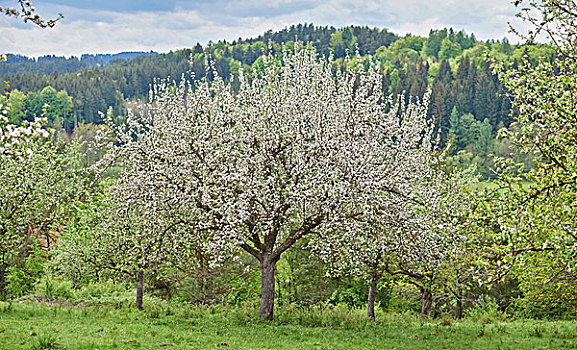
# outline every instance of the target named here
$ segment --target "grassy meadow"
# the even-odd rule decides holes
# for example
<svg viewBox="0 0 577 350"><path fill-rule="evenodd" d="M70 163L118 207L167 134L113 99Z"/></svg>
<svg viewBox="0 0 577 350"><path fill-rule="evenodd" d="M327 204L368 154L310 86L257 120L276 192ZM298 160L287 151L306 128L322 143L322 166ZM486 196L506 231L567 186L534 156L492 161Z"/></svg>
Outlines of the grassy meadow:
<svg viewBox="0 0 577 350"><path fill-rule="evenodd" d="M375 322L366 322L363 310L354 310L344 307L337 307L329 309L285 307L277 310L275 322L258 321L255 317L257 310L251 307L228 308L223 306L210 307L155 305L142 312L126 307L94 306L80 306L31 302L0 303L0 349L213 349L217 348L238 349L505 349L577 349L577 321L509 320L498 314L488 312L469 315L465 320L457 321L447 318L421 322L416 315L409 313L379 313Z"/></svg>

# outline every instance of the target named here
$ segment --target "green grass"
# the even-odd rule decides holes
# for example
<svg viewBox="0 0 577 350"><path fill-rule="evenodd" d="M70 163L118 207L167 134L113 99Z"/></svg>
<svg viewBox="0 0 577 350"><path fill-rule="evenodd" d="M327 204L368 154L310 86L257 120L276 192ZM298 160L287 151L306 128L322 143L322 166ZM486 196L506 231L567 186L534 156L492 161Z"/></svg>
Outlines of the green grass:
<svg viewBox="0 0 577 350"><path fill-rule="evenodd" d="M460 321L448 320L434 320L423 323L413 314L380 314L375 323L364 321L363 311L338 308L331 310L284 308L277 312L277 320L273 322L260 322L253 317L255 310L251 308L229 309L218 307L199 309L194 307L152 306L148 312L141 312L126 308L54 306L32 303L0 303L0 349L213 349L217 348L238 349L571 349L577 348L577 321L546 321L524 320L507 321L496 317L485 317L481 319Z"/></svg>

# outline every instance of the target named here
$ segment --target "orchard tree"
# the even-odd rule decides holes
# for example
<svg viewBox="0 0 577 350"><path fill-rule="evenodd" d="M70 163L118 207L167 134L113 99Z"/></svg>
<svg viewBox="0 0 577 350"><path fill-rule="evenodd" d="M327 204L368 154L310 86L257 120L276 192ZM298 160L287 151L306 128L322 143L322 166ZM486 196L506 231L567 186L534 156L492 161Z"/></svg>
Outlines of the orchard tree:
<svg viewBox="0 0 577 350"><path fill-rule="evenodd" d="M369 292L367 300L367 317L374 320L377 285L385 274L402 275L419 288L423 299L422 317L428 317L432 304L433 281L441 269L451 268L451 261L461 254L465 237L462 233L463 217L468 205L466 190L475 180L471 170L447 172L442 165L445 156L436 152L434 144L423 145L424 140L416 140L399 154L419 154L419 157L399 157L397 165L401 168L410 169L403 181L409 186L405 193L381 193L381 203L371 215L357 216L353 219L338 225L331 234L314 241L316 249L321 251L321 256L330 262L334 272L353 272L369 280ZM431 123L429 130L433 128Z"/></svg>
<svg viewBox="0 0 577 350"><path fill-rule="evenodd" d="M439 149L434 134L434 123L427 117L428 95L422 104L397 105L392 108L393 112L383 115L381 119L389 119L390 125L396 125L381 135L381 143L370 153L381 154L380 160L387 164L387 171L380 170L378 187L371 184L365 188L358 187L357 194L364 199L357 202L363 206L353 208L349 220L337 222L331 229L329 234L320 236L313 240L313 247L321 257L333 267L333 273L352 272L368 279L369 289L367 300L367 317L374 320L377 285L392 264L397 261L411 261L413 256L432 258L436 252L433 243L452 244L458 235L452 234L433 234L432 228L434 221L454 208L456 193L461 193L461 189L451 182L443 169L442 164L448 150ZM449 184L456 186L450 191L446 191ZM440 208L445 204L448 208Z"/></svg>
<svg viewBox="0 0 577 350"><path fill-rule="evenodd" d="M312 243L313 249L329 266L329 275L333 276L352 275L368 282L369 288L367 298L367 317L373 321L375 317L375 303L379 283L387 272L387 265L395 254L396 250L400 244L405 244L403 237L403 229L413 225L413 219L406 216L411 210L405 210L407 204L402 198L388 198L389 204L388 208L381 208L378 224L373 221L358 217L354 220L344 220L337 223L325 234L320 234L313 239Z"/></svg>
<svg viewBox="0 0 577 350"><path fill-rule="evenodd" d="M85 181L85 174L80 171L78 164L79 159L75 145L56 144L50 137L51 132L41 127L45 120L37 120L31 123L25 122L20 127L9 123L3 106L0 118L0 294L4 292L7 274L16 270L19 262L27 257L38 236L42 234L48 246L53 239L52 235L64 224L68 207L82 197Z"/></svg>
<svg viewBox="0 0 577 350"><path fill-rule="evenodd" d="M352 220L342 220L331 225L325 232L314 236L311 242L312 249L329 267L328 275L333 276L351 275L368 281L369 289L367 299L367 316L370 320L375 318L375 304L378 285L385 273L385 263L394 253L397 243L396 238L400 236L400 225L408 226L409 220L403 215L407 213L403 208L404 200L393 196L388 198L389 208L380 208L379 225L359 216ZM383 196L390 196L386 192Z"/></svg>
<svg viewBox="0 0 577 350"><path fill-rule="evenodd" d="M519 112L512 115L514 121L509 130L504 130L503 134L522 154L534 157L534 166L530 169L524 169L509 159L501 159L499 164L501 191L496 192L497 199L489 210L502 213L498 218L503 242L507 242L511 259L521 262L537 253L554 266L557 271L561 266L570 273L574 271L577 242L577 225L575 219L577 212L577 111L576 104L577 80L577 4L570 0L556 1L548 0L540 2L531 2L522 11L519 16L534 25L524 37L530 41L543 35L549 38L558 52L554 61L542 61L534 68L526 61L519 65L518 70L500 71L500 78L506 86L512 99L514 109ZM518 6L525 1L517 1Z"/></svg>
<svg viewBox="0 0 577 350"><path fill-rule="evenodd" d="M443 157L431 163L425 163L422 168L431 167L427 170L422 170L424 180L415 179L415 187L412 193L418 200L405 207L405 211L411 211L407 214L408 220L400 225L393 254L385 261L385 270L392 275L402 275L420 290L422 300L421 317L425 318L430 315L435 289L439 284L441 275L452 274L457 266L457 261L464 253L465 244L468 239L465 228L468 221L466 217L471 201L468 195L468 191L477 180L474 167L463 170L453 169L448 169Z"/></svg>
<svg viewBox="0 0 577 350"><path fill-rule="evenodd" d="M76 281L85 281L101 277L132 278L136 281L136 307L142 311L145 276L163 278L179 269L187 269L202 250L201 234L208 231L200 230L197 221L190 221L197 216L185 206L190 204L179 186L187 179L176 173L175 163L177 154L170 153L171 139L164 138L158 129L170 128L172 120L165 117L169 112L151 114L144 110L135 107L129 114L129 122L113 130L101 129L96 142L108 147L109 151L93 169L99 175L111 165L121 169L119 178L114 181L107 179L101 180L102 192L91 201L80 207L75 218L63 236L55 258L57 266ZM113 124L109 115L109 124Z"/></svg>
<svg viewBox="0 0 577 350"><path fill-rule="evenodd" d="M178 85L163 83L156 85L148 109L153 123L129 120L134 125L147 125L140 130L158 140L160 149L150 159L165 167L164 175L153 180L168 183L188 215L188 222L198 231L212 231L210 249L217 254L229 254L239 248L254 256L261 265L261 303L259 318L273 318L276 264L283 253L304 237L325 230L330 224L368 213L371 207L383 202L382 193L404 194L409 186L403 180L411 169L399 168L394 158L404 156L397 149L405 149L404 143L431 137L411 125L419 122L426 111L422 106L402 106L392 101L381 89L382 75L377 64L355 58L346 60L342 70L333 72L333 59L319 58L315 50L297 43L293 49L284 49L281 57L269 54L263 58L259 69L249 76L239 73L236 92L213 71L211 80L205 78L190 85L185 82ZM395 138L403 132L407 134L401 142ZM127 136L127 144L134 141Z"/></svg>
<svg viewBox="0 0 577 350"><path fill-rule="evenodd" d="M442 169L436 168L439 173L431 182L416 190L420 194L421 203L413 205L407 224L400 226L396 239L397 243L393 252L384 263L386 272L392 275L400 275L405 277L407 281L417 287L421 295L421 318L428 318L433 308L434 296L440 286L446 289L444 276L453 274L458 266L458 261L465 251L465 244L468 238L464 232L467 221L465 217L471 200L467 196L467 189L477 180L471 169L445 174Z"/></svg>
<svg viewBox="0 0 577 350"><path fill-rule="evenodd" d="M111 278L123 280L128 277L136 282L136 308L143 310L144 281L146 277L158 277L163 278L179 269L188 267L194 259L190 253L194 251L191 247L195 240L191 239L192 233L187 231L191 228L182 225L178 217L170 216L175 212L169 210L167 201L155 197L159 192L148 190L145 185L138 181L133 181L125 172L116 183L108 185L103 194L80 206L74 219L63 234L55 254L54 265L76 282L95 280L102 278Z"/></svg>

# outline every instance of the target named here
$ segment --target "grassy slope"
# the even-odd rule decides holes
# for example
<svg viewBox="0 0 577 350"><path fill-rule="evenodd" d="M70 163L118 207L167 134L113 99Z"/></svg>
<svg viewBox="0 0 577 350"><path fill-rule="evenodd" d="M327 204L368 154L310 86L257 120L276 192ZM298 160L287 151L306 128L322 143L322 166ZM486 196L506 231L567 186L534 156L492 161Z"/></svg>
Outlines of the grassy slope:
<svg viewBox="0 0 577 350"><path fill-rule="evenodd" d="M413 316L392 314L380 316L375 324L359 321L360 313L350 316L355 324L348 323L345 316L342 323L335 323L331 326L313 327L293 324L301 322L296 318L291 322L283 320L272 323L256 321L246 313L238 312L223 313L215 310L168 311L143 313L127 309L54 307L37 304L12 304L0 303L0 349L151 349L212 349L217 348L240 349L572 349L577 348L577 323L573 321L518 321L504 322L486 319L487 324L469 321L457 322L434 321L422 324Z"/></svg>

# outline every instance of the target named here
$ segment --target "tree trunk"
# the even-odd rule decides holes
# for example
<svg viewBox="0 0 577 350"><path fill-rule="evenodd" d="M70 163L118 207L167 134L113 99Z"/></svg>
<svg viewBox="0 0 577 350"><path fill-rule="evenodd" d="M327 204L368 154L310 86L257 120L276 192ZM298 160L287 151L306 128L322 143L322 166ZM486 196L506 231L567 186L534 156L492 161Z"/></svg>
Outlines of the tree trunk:
<svg viewBox="0 0 577 350"><path fill-rule="evenodd" d="M323 308L323 292L322 273L322 261L320 257L318 258L319 264L319 297L320 301L319 306L320 304L320 310L322 314Z"/></svg>
<svg viewBox="0 0 577 350"><path fill-rule="evenodd" d="M375 318L375 304L377 285L380 279L378 274L376 273L372 273L371 276L369 284L369 288L367 306L367 315L369 320L374 320Z"/></svg>
<svg viewBox="0 0 577 350"><path fill-rule="evenodd" d="M2 254L0 256L0 298L4 298L6 296L4 295L5 289L4 291L5 285L5 276L6 268L8 267L6 263L6 252L2 250ZM1 232L0 230L0 235L4 234L6 230L2 230Z"/></svg>
<svg viewBox="0 0 577 350"><path fill-rule="evenodd" d="M259 314L259 319L265 319L272 320L273 318L274 301L275 283L275 269L276 261L275 261L269 257L263 257L261 264L261 304Z"/></svg>
<svg viewBox="0 0 577 350"><path fill-rule="evenodd" d="M136 302L136 308L139 310L143 310L143 296L144 280L144 276L143 271L139 271L137 275L137 281Z"/></svg>
<svg viewBox="0 0 577 350"><path fill-rule="evenodd" d="M461 319L462 317L463 310L462 299L462 293L460 289L459 290L456 296L457 298L456 302L455 317L457 319Z"/></svg>
<svg viewBox="0 0 577 350"><path fill-rule="evenodd" d="M6 284L4 276L7 265L3 263L0 263L0 300L6 297L5 292L5 288Z"/></svg>
<svg viewBox="0 0 577 350"><path fill-rule="evenodd" d="M421 318L424 319L429 317L432 309L432 301L433 303L432 293L430 289L428 288L423 288L422 291L422 301Z"/></svg>

